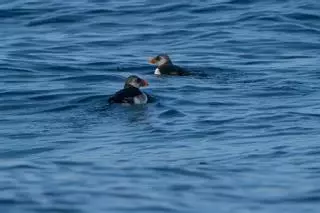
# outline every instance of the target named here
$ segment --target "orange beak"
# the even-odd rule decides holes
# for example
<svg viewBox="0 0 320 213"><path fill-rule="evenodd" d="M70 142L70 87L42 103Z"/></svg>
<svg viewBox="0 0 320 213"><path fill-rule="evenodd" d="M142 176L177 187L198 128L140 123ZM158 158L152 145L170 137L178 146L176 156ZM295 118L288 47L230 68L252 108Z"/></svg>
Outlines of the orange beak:
<svg viewBox="0 0 320 213"><path fill-rule="evenodd" d="M156 64L157 60L154 58L149 58L149 60L148 60L150 64Z"/></svg>
<svg viewBox="0 0 320 213"><path fill-rule="evenodd" d="M146 80L142 80L142 87L145 87L149 85L149 84Z"/></svg>

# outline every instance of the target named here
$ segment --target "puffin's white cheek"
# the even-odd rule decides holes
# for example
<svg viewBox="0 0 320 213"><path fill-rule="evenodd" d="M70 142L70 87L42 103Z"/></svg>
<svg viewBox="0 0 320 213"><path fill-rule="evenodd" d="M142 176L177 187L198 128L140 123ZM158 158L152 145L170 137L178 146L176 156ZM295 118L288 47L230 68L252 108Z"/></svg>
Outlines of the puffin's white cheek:
<svg viewBox="0 0 320 213"><path fill-rule="evenodd" d="M133 83L130 83L130 85L136 88L139 88L141 86L137 83L135 82L131 82Z"/></svg>
<svg viewBox="0 0 320 213"><path fill-rule="evenodd" d="M159 62L158 61L158 66L159 66L163 65L167 63L167 60L165 58L161 58Z"/></svg>
<svg viewBox="0 0 320 213"><path fill-rule="evenodd" d="M159 68L156 68L155 72L153 73L156 75L161 75Z"/></svg>

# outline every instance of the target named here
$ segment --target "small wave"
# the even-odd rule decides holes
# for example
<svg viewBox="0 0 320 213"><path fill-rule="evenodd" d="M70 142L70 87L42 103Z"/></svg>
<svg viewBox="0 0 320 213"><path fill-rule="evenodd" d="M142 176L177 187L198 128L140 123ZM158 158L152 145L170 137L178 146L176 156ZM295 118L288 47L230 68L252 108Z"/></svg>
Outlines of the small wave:
<svg viewBox="0 0 320 213"><path fill-rule="evenodd" d="M26 26L31 27L46 25L51 24L61 25L77 23L82 22L86 19L84 15L69 14L65 14L57 15L56 14L51 17L47 17L49 16L47 15L44 17L33 20L26 24Z"/></svg>
<svg viewBox="0 0 320 213"><path fill-rule="evenodd" d="M63 106L59 106L55 107L40 111L37 113L44 113L55 112L59 112L68 111L74 109L79 108L79 105L75 104L70 104Z"/></svg>
<svg viewBox="0 0 320 213"><path fill-rule="evenodd" d="M52 147L35 147L33 148L26 148L19 150L14 150L6 151L1 153L1 156L5 158L16 158L23 157L27 155L33 155L43 153L47 153L52 151L56 149Z"/></svg>
<svg viewBox="0 0 320 213"><path fill-rule="evenodd" d="M121 77L117 76L114 76L99 74L90 75L92 74L87 74L85 75L77 76L65 77L61 77L53 79L52 81L66 81L70 82L70 81L82 83L93 82L113 81L121 81L125 80Z"/></svg>
<svg viewBox="0 0 320 213"><path fill-rule="evenodd" d="M186 116L185 114L179 111L174 109L169 109L171 110L167 110L161 113L160 113L158 117L163 119L164 118L169 118L178 117L182 117Z"/></svg>
<svg viewBox="0 0 320 213"><path fill-rule="evenodd" d="M291 13L285 14L285 16L291 19L293 19L299 21L320 21L320 15L318 14L312 14L297 12L293 12L295 13Z"/></svg>
<svg viewBox="0 0 320 213"><path fill-rule="evenodd" d="M202 172L189 170L189 169L177 167L149 167L148 170L152 170L160 174L165 175L178 175L192 177L199 177L207 179L212 179L213 177L208 175L208 174Z"/></svg>

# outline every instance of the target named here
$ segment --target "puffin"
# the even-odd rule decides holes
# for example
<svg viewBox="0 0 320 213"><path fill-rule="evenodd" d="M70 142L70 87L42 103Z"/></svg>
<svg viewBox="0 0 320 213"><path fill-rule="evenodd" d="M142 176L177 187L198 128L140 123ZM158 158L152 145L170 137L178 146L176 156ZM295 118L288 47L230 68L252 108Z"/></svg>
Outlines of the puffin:
<svg viewBox="0 0 320 213"><path fill-rule="evenodd" d="M180 76L189 75L190 73L184 69L178 66L173 64L170 58L167 54L160 54L159 56L153 57L149 59L149 63L152 64L156 65L157 67L155 70L154 74L157 75L176 75Z"/></svg>
<svg viewBox="0 0 320 213"><path fill-rule="evenodd" d="M124 86L124 88L120 90L113 95L108 99L108 103L110 104L115 103L130 104L128 105L139 104L146 104L148 101L148 95L140 90L139 88L141 87L145 87L149 85L147 81L135 75L130 75L126 80Z"/></svg>

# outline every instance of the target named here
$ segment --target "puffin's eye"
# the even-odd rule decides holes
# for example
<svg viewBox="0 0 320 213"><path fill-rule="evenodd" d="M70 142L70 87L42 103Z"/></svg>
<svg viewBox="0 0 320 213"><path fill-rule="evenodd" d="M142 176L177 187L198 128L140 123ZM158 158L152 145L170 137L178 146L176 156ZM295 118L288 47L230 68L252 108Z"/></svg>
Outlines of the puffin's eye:
<svg viewBox="0 0 320 213"><path fill-rule="evenodd" d="M158 56L155 58L157 61L161 60L161 58L162 57Z"/></svg>
<svg viewBox="0 0 320 213"><path fill-rule="evenodd" d="M137 78L136 81L137 83L141 83L143 81L139 78Z"/></svg>

